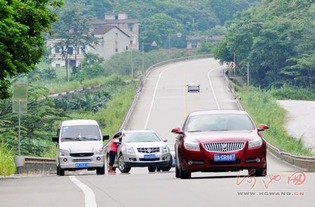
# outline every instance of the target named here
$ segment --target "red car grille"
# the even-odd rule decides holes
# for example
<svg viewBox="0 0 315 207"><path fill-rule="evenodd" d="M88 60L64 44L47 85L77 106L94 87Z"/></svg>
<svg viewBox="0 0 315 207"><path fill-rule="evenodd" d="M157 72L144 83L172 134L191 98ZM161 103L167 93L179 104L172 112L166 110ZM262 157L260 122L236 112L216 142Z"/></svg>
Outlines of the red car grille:
<svg viewBox="0 0 315 207"><path fill-rule="evenodd" d="M218 143L207 143L203 144L204 148L208 151L215 152L225 152L241 150L245 146L245 142L222 142Z"/></svg>

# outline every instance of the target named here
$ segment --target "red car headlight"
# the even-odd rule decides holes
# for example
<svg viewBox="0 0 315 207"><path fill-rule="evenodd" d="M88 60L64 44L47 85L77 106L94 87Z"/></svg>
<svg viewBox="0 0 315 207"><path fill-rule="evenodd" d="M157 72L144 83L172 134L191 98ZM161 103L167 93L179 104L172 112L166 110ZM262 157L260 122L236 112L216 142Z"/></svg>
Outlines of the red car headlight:
<svg viewBox="0 0 315 207"><path fill-rule="evenodd" d="M194 142L190 141L186 141L185 139L184 143L184 147L188 150L195 151L200 151L200 148L199 143Z"/></svg>
<svg viewBox="0 0 315 207"><path fill-rule="evenodd" d="M251 149L252 148L256 148L262 146L263 142L262 139L258 138L260 139L256 139L249 141L249 143L248 147Z"/></svg>

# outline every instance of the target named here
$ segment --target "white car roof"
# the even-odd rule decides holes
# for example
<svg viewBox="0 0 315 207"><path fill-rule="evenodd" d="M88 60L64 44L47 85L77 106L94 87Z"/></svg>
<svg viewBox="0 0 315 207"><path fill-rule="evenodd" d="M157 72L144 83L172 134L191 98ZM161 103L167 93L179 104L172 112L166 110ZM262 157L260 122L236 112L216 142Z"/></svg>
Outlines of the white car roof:
<svg viewBox="0 0 315 207"><path fill-rule="evenodd" d="M64 126L68 126L83 125L98 125L97 121L88 119L76 119L72 120L67 120L63 121L61 125Z"/></svg>

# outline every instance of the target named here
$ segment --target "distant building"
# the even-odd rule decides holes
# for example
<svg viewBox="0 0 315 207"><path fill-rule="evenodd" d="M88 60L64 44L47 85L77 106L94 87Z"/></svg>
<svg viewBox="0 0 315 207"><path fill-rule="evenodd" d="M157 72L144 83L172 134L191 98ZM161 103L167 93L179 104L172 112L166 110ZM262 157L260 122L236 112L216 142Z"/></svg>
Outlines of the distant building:
<svg viewBox="0 0 315 207"><path fill-rule="evenodd" d="M103 19L99 19L91 21L91 23L94 29L105 26L115 26L125 33L129 35L130 41L130 45L131 49L136 50L138 50L139 46L138 37L139 39L139 21L136 19L129 19L127 14L123 13L119 13L121 14L105 14L105 18Z"/></svg>
<svg viewBox="0 0 315 207"><path fill-rule="evenodd" d="M139 21L135 19L129 19L127 14L112 14L106 15L104 19L98 19L90 21L91 28L91 32L98 40L98 44L94 45L91 47L86 46L85 48L81 47L78 49L71 48L73 47L68 48L68 64L71 66L77 66L85 59L85 54L89 53L93 53L98 55L102 57L107 60L112 56L118 53L124 52L130 50L138 50L139 46L138 38L139 36ZM62 48L58 48L58 44L61 40L57 38L50 38L46 44L50 51L49 57L52 63L51 63L53 67L62 67L66 65L66 63L62 56Z"/></svg>
<svg viewBox="0 0 315 207"><path fill-rule="evenodd" d="M190 49L192 49L201 48L202 44L202 43L207 42L216 42L223 38L223 36L188 36L186 39L187 47L185 48Z"/></svg>
<svg viewBox="0 0 315 207"><path fill-rule="evenodd" d="M66 66L66 62L61 52L66 50L66 48L61 48L57 45L63 40L54 37L49 39L48 39L46 43L46 47L50 50L49 58L51 62L52 67L62 67ZM76 49L72 46L67 47L68 59L68 64L70 67L74 66L78 66L82 60L84 60L86 52L87 54L89 48L86 48L80 47Z"/></svg>
<svg viewBox="0 0 315 207"><path fill-rule="evenodd" d="M97 54L102 57L106 60L108 60L112 55L130 50L131 45L130 44L130 36L126 33L116 26L106 25L101 25L96 28L93 31L94 36L98 39L98 44L93 46L95 47L94 48L90 47L89 52Z"/></svg>

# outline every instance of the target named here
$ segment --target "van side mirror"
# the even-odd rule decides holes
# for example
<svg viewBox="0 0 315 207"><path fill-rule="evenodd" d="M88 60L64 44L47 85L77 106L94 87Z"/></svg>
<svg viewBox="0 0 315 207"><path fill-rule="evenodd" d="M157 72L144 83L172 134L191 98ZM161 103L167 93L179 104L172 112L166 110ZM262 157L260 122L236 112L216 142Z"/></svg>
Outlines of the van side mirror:
<svg viewBox="0 0 315 207"><path fill-rule="evenodd" d="M105 140L109 140L110 136L108 135L103 135L103 142Z"/></svg>
<svg viewBox="0 0 315 207"><path fill-rule="evenodd" d="M52 139L53 142L59 143L59 137L57 136L53 136Z"/></svg>

